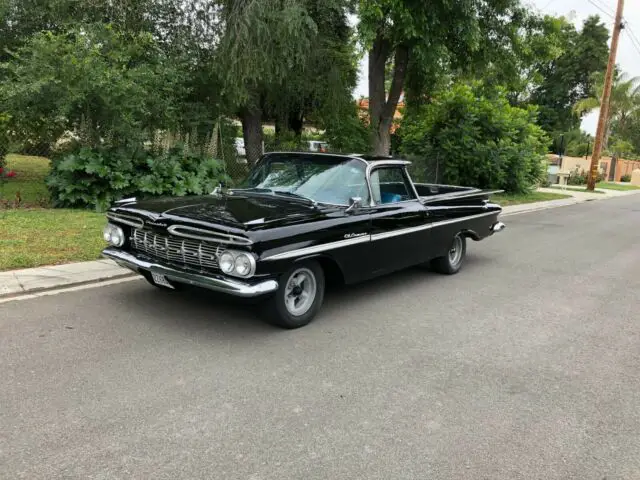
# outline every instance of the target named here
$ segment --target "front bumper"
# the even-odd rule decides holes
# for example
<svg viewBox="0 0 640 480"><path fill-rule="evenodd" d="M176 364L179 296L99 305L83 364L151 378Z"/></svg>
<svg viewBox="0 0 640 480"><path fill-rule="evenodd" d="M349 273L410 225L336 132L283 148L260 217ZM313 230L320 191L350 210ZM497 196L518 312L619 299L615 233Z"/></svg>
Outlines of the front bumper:
<svg viewBox="0 0 640 480"><path fill-rule="evenodd" d="M219 275L203 275L180 270L172 267L156 263L140 258L134 254L110 246L102 252L103 256L112 260L118 264L137 273L150 272L165 276L166 278L175 282L187 284L235 296L248 298L261 296L278 290L278 282L274 280L267 280L252 284Z"/></svg>

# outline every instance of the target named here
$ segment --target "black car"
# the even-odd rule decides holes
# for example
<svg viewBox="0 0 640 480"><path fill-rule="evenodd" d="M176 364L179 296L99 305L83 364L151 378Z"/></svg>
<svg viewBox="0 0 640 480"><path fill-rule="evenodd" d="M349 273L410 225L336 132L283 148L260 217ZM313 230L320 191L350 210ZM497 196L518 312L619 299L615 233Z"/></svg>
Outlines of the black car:
<svg viewBox="0 0 640 480"><path fill-rule="evenodd" d="M327 280L338 280L351 284L415 265L429 265L440 273L455 274L461 267L465 258L467 238L480 241L505 227L498 219L502 207L489 202L490 191L454 186L413 183L407 171L409 162L385 158L311 153L269 153L262 157L239 188L219 189L206 196L120 201L107 212L108 221L103 238L112 245L102 253L121 265L141 274L154 286L172 289L188 284L242 297L264 297L268 302L271 319L282 327L295 328L308 324L321 309Z"/></svg>

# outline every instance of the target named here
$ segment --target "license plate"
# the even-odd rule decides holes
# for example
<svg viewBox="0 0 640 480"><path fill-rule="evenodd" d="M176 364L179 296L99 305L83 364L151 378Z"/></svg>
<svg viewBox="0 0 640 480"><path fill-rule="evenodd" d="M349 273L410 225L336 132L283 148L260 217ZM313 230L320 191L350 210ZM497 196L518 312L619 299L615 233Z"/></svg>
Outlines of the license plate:
<svg viewBox="0 0 640 480"><path fill-rule="evenodd" d="M165 276L154 273L151 273L153 281L157 284L163 286L170 288L174 288L165 277Z"/></svg>

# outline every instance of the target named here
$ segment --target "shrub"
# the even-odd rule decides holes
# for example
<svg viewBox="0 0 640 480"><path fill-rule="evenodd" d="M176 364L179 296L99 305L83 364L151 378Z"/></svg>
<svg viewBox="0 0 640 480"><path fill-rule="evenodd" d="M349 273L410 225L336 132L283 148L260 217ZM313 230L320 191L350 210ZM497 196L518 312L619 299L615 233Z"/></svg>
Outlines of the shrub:
<svg viewBox="0 0 640 480"><path fill-rule="evenodd" d="M11 114L11 128L16 142L21 144L21 152L48 156L50 149L65 131L80 131L84 146L125 145L136 142L155 129L178 125L180 118L180 102L186 93L184 85L187 74L176 58L168 57L151 34L143 32L131 33L119 31L106 23L73 24L68 30L61 25L53 31L47 30L34 34L12 56L12 60L3 65L3 82L0 89L0 101Z"/></svg>
<svg viewBox="0 0 640 480"><path fill-rule="evenodd" d="M167 195L185 195L206 193L214 189L219 182L227 180L223 164L215 159L188 153L177 146L168 151L159 153L147 151L141 148L134 151L119 149L82 148L78 152L67 154L52 162L52 169L46 181L55 207L90 207L102 212L115 200L131 195L145 197Z"/></svg>
<svg viewBox="0 0 640 480"><path fill-rule="evenodd" d="M371 132L365 120L359 117L356 105L352 104L343 107L343 111L337 113L325 121L326 128L325 139L330 144L330 151L348 153L369 153L371 142Z"/></svg>
<svg viewBox="0 0 640 480"><path fill-rule="evenodd" d="M625 174L627 175L623 175L620 180L622 182L630 182L631 180L631 175L629 174Z"/></svg>
<svg viewBox="0 0 640 480"><path fill-rule="evenodd" d="M588 172L584 170L580 171L576 168L570 175L567 181L568 185L586 185L588 181ZM599 171L596 178L596 182L601 182L605 180L605 174L600 172Z"/></svg>
<svg viewBox="0 0 640 480"><path fill-rule="evenodd" d="M446 91L439 93L433 102L413 111L409 110L399 129L402 153L412 160L422 159L416 167L428 172L422 175L416 174L417 179L434 172L436 181L482 188L493 188L515 193L526 192L539 183L544 173L543 159L549 142L543 130L535 124L537 111L532 107L526 109L511 106L504 92L498 90L490 92L476 82L472 85L458 84Z"/></svg>

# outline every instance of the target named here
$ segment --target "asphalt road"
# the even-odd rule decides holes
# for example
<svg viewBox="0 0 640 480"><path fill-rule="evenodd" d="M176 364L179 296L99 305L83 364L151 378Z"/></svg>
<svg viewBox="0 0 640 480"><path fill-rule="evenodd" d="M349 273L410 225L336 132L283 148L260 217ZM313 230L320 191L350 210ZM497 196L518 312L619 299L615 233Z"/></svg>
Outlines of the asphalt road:
<svg viewBox="0 0 640 480"><path fill-rule="evenodd" d="M165 294L139 281L0 305L0 477L4 479L421 479L640 479L640 195L503 218L509 228L491 239L469 245L468 263L458 275L447 277L415 269L328 294L323 312L310 326L294 331L280 331L255 319L256 309L221 303L201 293Z"/></svg>

